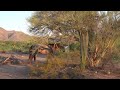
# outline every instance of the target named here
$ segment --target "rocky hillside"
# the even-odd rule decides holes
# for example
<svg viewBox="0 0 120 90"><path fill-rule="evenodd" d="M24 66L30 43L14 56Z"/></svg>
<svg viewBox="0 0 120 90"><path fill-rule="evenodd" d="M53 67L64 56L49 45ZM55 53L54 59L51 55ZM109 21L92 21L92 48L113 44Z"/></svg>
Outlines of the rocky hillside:
<svg viewBox="0 0 120 90"><path fill-rule="evenodd" d="M11 31L8 31L3 28L0 27L0 40L3 41L25 41L31 38L30 37L30 36L22 32L18 31L13 31L15 30Z"/></svg>

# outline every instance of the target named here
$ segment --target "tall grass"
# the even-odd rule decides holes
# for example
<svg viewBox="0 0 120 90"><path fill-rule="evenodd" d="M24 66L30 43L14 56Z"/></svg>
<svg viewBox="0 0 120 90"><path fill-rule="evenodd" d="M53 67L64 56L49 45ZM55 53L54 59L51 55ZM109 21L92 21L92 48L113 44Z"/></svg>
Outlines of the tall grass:
<svg viewBox="0 0 120 90"><path fill-rule="evenodd" d="M71 52L59 52L56 57L55 55L54 57L48 55L47 60L47 62L46 63L42 63L38 62L35 64L30 66L31 72L30 71L30 76L34 76L41 79L75 79L86 78L90 78L80 71L80 55L79 50L77 50L73 49L74 45L71 50L69 51ZM106 54L103 59L104 59L105 62L105 59L109 61L112 60L114 64L114 62L120 63L120 38L118 38L115 43L114 49L113 47L112 49L112 53L109 53L109 49L106 53ZM96 54L102 53L102 52L100 52ZM100 50L102 51L102 49ZM106 62L105 64L107 64Z"/></svg>
<svg viewBox="0 0 120 90"><path fill-rule="evenodd" d="M120 39L119 37L116 41L114 49L112 55L112 60L115 62L120 62Z"/></svg>
<svg viewBox="0 0 120 90"><path fill-rule="evenodd" d="M38 62L33 65L30 65L31 73L30 71L30 76L33 77L35 76L36 77L40 79L73 79L84 78L88 78L86 77L82 74L80 70L80 67L79 62L80 64L79 56L79 52L77 51L73 51L75 52L66 53L62 54L64 53L61 53L57 56L51 57L53 56L48 55L47 57L47 61L46 63L42 63Z"/></svg>

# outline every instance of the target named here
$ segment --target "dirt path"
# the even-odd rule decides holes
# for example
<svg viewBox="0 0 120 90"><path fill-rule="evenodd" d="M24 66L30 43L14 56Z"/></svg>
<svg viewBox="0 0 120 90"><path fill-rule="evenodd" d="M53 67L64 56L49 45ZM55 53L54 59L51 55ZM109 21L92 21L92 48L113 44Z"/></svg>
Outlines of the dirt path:
<svg viewBox="0 0 120 90"><path fill-rule="evenodd" d="M0 67L0 79L28 79L29 75L28 77L29 73L28 75L29 70L30 69L26 66L11 65L3 65L1 66Z"/></svg>
<svg viewBox="0 0 120 90"><path fill-rule="evenodd" d="M0 79L31 79L29 76L29 72L30 70L27 63L28 61L28 54L23 54L11 53L16 57L18 57L16 58L24 62L26 64L22 65L8 65L10 64L4 65L0 65ZM116 67L114 71L116 72L114 73L115 72L108 74L105 72L98 71L96 74L95 71L88 71L86 74L86 75L91 78L87 78L90 79L120 79L120 63L116 63L115 65ZM46 55L38 55L37 57L37 61L43 62L46 61ZM10 56L12 54L10 53L0 53L0 61L2 57L3 58L6 58Z"/></svg>
<svg viewBox="0 0 120 90"><path fill-rule="evenodd" d="M25 65L9 65L11 64L4 65L0 65L0 79L29 79L29 69L27 65L28 59L28 54L23 54L11 53L16 57L18 58L16 59L19 59L27 64ZM45 57L47 56L43 55L38 55L37 60L38 61L42 61L40 62L45 61ZM6 57L5 58L10 56L12 54L10 53L0 53L1 58L2 57Z"/></svg>

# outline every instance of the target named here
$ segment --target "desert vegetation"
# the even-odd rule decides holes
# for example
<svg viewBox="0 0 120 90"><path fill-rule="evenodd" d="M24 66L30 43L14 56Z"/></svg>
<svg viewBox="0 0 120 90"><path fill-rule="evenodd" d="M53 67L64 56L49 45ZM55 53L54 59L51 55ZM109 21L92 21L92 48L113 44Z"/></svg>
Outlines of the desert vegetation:
<svg viewBox="0 0 120 90"><path fill-rule="evenodd" d="M27 66L30 68L29 77L29 78L44 79L83 79L112 78L120 78L120 52L119 54L120 48L120 12L118 11L36 11L32 16L27 19L27 21L31 24L29 28L30 33L34 34L37 37L32 37L32 38L24 42L2 41L0 43L0 50L9 52L10 51L15 52L19 52L24 53L28 55L29 53L29 47L33 44L42 44L47 45L51 42L49 42L49 38L59 40L59 42L56 41L55 40L53 44L59 43L63 46L67 47L64 52L60 50L56 51L55 55L47 54L45 58L47 59L43 62L36 62Z"/></svg>

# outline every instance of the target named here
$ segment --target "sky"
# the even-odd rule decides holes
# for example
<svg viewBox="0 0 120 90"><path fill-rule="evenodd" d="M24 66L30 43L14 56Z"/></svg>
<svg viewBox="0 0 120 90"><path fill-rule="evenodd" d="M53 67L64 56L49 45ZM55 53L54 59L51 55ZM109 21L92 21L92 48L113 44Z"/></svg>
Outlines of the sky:
<svg viewBox="0 0 120 90"><path fill-rule="evenodd" d="M6 30L11 31L9 30L21 31L27 34L29 34L28 30L28 26L29 24L26 19L30 17L34 11L0 11L0 27L4 28Z"/></svg>

